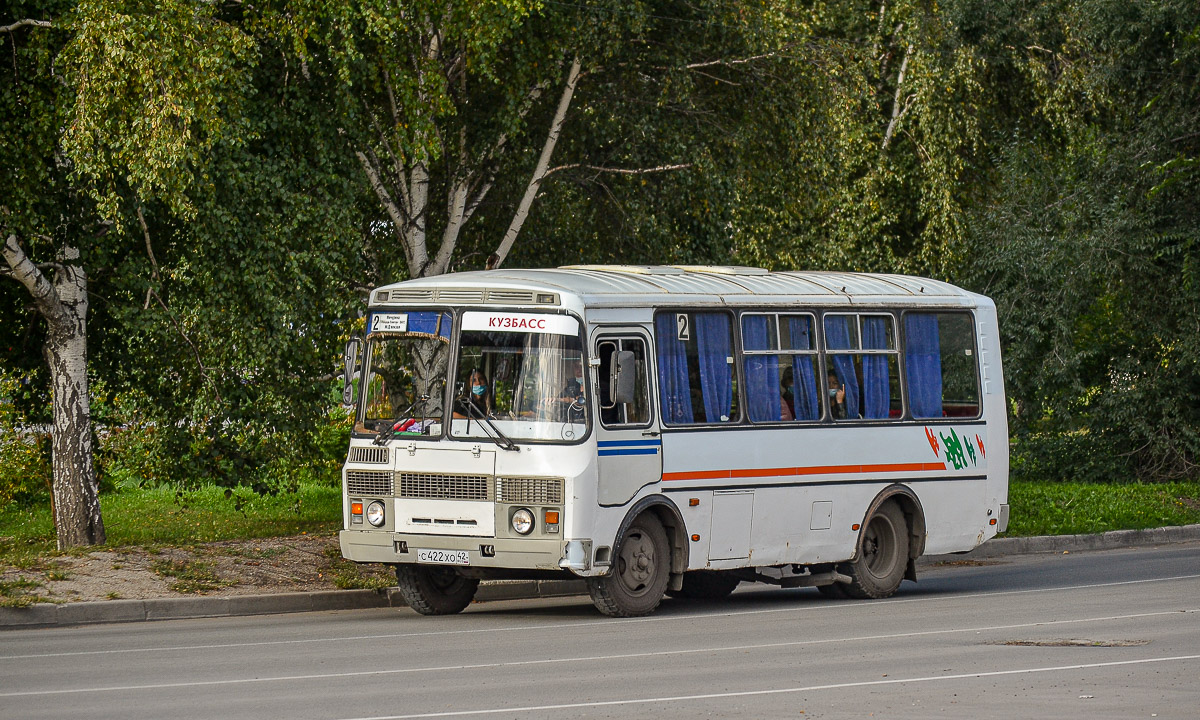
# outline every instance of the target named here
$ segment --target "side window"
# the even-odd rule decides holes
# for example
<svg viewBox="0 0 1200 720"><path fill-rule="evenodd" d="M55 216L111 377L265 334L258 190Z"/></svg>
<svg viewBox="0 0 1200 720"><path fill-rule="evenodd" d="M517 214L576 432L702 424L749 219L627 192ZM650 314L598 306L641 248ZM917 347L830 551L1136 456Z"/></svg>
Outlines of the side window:
<svg viewBox="0 0 1200 720"><path fill-rule="evenodd" d="M650 420L647 362L645 342L640 338L603 338L597 346L597 356L600 361L598 377L599 387L601 422L607 427L626 425L646 425ZM619 350L633 352L635 359L635 400L629 404L614 404L610 396L609 379L616 354Z"/></svg>
<svg viewBox="0 0 1200 720"><path fill-rule="evenodd" d="M809 421L820 419L821 413L817 380L817 362L813 317L808 315L747 314L741 316L747 407L747 414L752 422Z"/></svg>
<svg viewBox="0 0 1200 720"><path fill-rule="evenodd" d="M831 417L836 420L901 418L903 411L900 390L898 355L893 319L890 315L825 314L824 319L825 344L827 353L826 388Z"/></svg>
<svg viewBox="0 0 1200 720"><path fill-rule="evenodd" d="M951 417L977 417L980 412L980 400L974 325L972 317L966 313L927 313L911 312L904 315L906 386L913 418L920 419Z"/></svg>
<svg viewBox="0 0 1200 720"><path fill-rule="evenodd" d="M734 370L732 324L729 314L722 312L664 312L657 315L655 321L656 352L662 417L666 424L735 423L739 418L737 378Z"/></svg>

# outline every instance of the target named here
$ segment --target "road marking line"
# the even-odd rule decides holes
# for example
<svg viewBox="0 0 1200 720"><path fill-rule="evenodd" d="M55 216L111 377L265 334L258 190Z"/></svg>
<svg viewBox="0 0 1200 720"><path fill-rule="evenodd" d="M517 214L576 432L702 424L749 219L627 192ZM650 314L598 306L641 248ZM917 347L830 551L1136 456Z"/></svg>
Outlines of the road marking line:
<svg viewBox="0 0 1200 720"><path fill-rule="evenodd" d="M346 719L344 720L415 720L421 718L435 718L518 713L626 705L645 704L789 694L836 689L844 689L1006 676L1114 667L1165 662L1198 660L1200 655L1186 655L1111 662L966 673L951 675L850 682L764 690L757 690L605 701L599 701L461 711L452 711Z"/></svg>
<svg viewBox="0 0 1200 720"><path fill-rule="evenodd" d="M0 661L56 657L84 656L149 652L188 651L297 644L330 643L344 643L364 640L377 641L381 640L486 633L535 631L652 622L663 622L695 619L724 618L790 612L803 612L823 610L839 611L865 607L877 607L896 604L920 603L999 596L1080 590L1195 579L1200 578L1200 574L1174 576L1057 587L888 599L872 601L868 606L859 603L829 602L813 605L738 611L724 611L668 616L660 614L647 617L622 619L603 619L563 623L402 633L394 633L238 643L204 644L27 654L0 656Z"/></svg>
<svg viewBox="0 0 1200 720"><path fill-rule="evenodd" d="M108 692L222 685L230 685L410 674L416 673L492 669L526 666L619 660L681 655L771 649L845 642L891 640L925 636L983 632L1167 616L1200 612L1200 609L1153 612L1068 620L1057 620L1005 625L961 628L836 638L656 651L617 654L471 664L464 664L270 677L164 683L122 686L12 692L0 693L0 698L13 697L55 695L95 692Z"/></svg>

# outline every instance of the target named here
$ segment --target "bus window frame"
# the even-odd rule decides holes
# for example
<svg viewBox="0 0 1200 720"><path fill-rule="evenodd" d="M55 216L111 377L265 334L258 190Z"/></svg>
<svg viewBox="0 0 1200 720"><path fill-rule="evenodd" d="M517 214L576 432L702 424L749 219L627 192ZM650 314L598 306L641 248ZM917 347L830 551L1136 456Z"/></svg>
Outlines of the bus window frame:
<svg viewBox="0 0 1200 720"><path fill-rule="evenodd" d="M452 391L449 373L449 366L456 356L459 324L458 308L450 306L420 306L412 307L368 306L365 323L369 329L372 316L381 313L414 313L425 312L446 313L450 314L450 331L447 367L447 376L444 384L442 400L443 414L437 418L442 427L437 435L431 434L424 436L420 439L437 441L446 440L449 436L448 426L444 421L447 413L448 403L452 401ZM351 428L351 436L361 438L375 438L379 432L362 433L357 430L359 425L366 426L365 416L367 409L366 384L371 372L372 354L368 352L374 336L386 336L393 333L366 330L363 334L363 357L360 370L361 384L359 393L360 397L356 400L354 421Z"/></svg>
<svg viewBox="0 0 1200 720"><path fill-rule="evenodd" d="M775 310L753 309L740 312L737 316L737 363L740 376L739 390L743 393L742 402L744 407L748 408L749 400L745 393L746 387L744 362L748 356L771 355L805 355L815 358L814 370L819 373L823 367L821 356L822 341L823 337L817 329L820 324L821 312L812 308L796 309L788 309ZM775 349L746 351L745 344L743 318L749 316L775 316ZM779 318L785 316L807 316L812 324L812 337L813 347L808 350L783 349L781 340ZM820 402L820 415L814 420L788 420L756 421L751 418L748 409L742 413L742 424L754 426L774 426L811 425L823 423L827 420L824 400ZM818 397L824 394L824 386L820 381L825 375L818 376Z"/></svg>
<svg viewBox="0 0 1200 720"><path fill-rule="evenodd" d="M825 380L833 369L831 355L865 356L869 355L892 356L896 357L897 382L901 407L900 415L894 417L872 418L863 417L839 419L833 416L833 408L823 384L821 393L825 410L825 422L838 425L861 424L877 425L882 424L896 424L912 421L907 394L905 369L898 317L902 309L865 308L852 310L825 310L820 313L820 352L822 360L821 379ZM891 323L892 349L862 349L862 325L860 320L864 317L887 317ZM825 329L825 318L832 316L855 317L855 349L829 349Z"/></svg>
<svg viewBox="0 0 1200 720"><path fill-rule="evenodd" d="M644 353L645 373L643 380L643 388L648 408L648 420L643 423L624 423L610 424L603 421L600 384L609 381L599 371L599 364L595 368L596 393L595 413L597 424L607 430L627 430L651 428L655 425L657 397L657 383L651 380L657 369L651 357L656 346L642 333L631 330L626 332L616 331L607 331L595 337L594 344L598 360L600 346L606 342L618 341L618 351L622 349L619 340L636 340L642 344Z"/></svg>
<svg viewBox="0 0 1200 720"><path fill-rule="evenodd" d="M656 307L651 318L649 333L652 342L649 348L654 353L654 375L652 384L653 400L658 410L662 409L663 394L659 376L657 323L659 315L674 315L682 313L690 315L702 313L725 314L730 320L730 334L733 363L732 381L735 385L733 399L738 415L736 419L725 422L713 422L669 423L665 412L659 422L663 429L700 430L728 429L748 426L747 413L745 412L744 381L739 360L742 353L739 313L729 307L709 306L687 307Z"/></svg>
<svg viewBox="0 0 1200 720"><path fill-rule="evenodd" d="M461 353L462 325L465 314L469 312L495 313L500 312L525 313L566 316L575 319L578 324L578 334L574 336L580 342L580 360L582 367L585 387L590 387L589 382L594 372L590 366L591 353L588 344L587 332L588 326L583 317L570 309L560 308L553 310L549 308L532 309L519 307L500 306L461 305L452 307L454 321L451 339L451 356L447 387L447 421L444 439L454 442L478 442L487 438L455 436L451 431L450 424L453 420L449 409L455 398L453 385L449 377L457 377L458 363ZM573 440L560 440L513 438L518 445L531 445L565 447L581 445L588 441L596 431L599 422L598 411L592 407L598 402L598 397L586 399L586 431Z"/></svg>
<svg viewBox="0 0 1200 720"><path fill-rule="evenodd" d="M906 402L905 409L905 419L915 423L923 424L965 422L975 422L984 418L984 399L981 357L979 351L978 319L975 308L956 308L934 307L924 308L912 307L901 310L899 314L899 329L905 335L901 344L901 359L902 389L907 401L907 386L908 382L906 357L907 341L904 320L908 314L964 315L970 319L971 329L972 354L975 370L975 384L977 395L977 413L973 416L948 416L929 418L916 418L912 416L910 404Z"/></svg>

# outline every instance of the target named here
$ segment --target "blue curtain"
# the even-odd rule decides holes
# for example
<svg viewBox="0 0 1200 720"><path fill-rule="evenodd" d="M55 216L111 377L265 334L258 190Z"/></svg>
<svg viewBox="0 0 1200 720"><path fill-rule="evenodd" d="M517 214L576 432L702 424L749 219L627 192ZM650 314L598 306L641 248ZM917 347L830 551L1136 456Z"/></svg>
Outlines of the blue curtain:
<svg viewBox="0 0 1200 720"><path fill-rule="evenodd" d="M864 417L870 419L888 418L890 407L889 372L889 355L863 355L863 368ZM885 317L868 317L862 317L863 329L863 348L867 350L880 350L888 348L888 334L889 320Z"/></svg>
<svg viewBox="0 0 1200 720"><path fill-rule="evenodd" d="M794 385L793 390L795 420L817 420L820 416L817 386L812 359L812 356L796 355L792 359ZM792 348L814 348L810 317L789 317L788 322Z"/></svg>
<svg viewBox="0 0 1200 720"><path fill-rule="evenodd" d="M432 336L439 336L449 341L452 327L452 321L450 313L444 312L418 311L420 312L409 312L407 320L407 332L424 334Z"/></svg>
<svg viewBox="0 0 1200 720"><path fill-rule="evenodd" d="M768 422L781 420L781 390L778 357L774 355L744 355L744 361L746 376L746 390L750 420L758 422ZM745 351L758 351L771 349L771 326L768 315L743 315L742 320L743 343Z"/></svg>
<svg viewBox="0 0 1200 720"><path fill-rule="evenodd" d="M701 386L706 422L721 422L723 417L729 420L732 403L732 366L727 360L732 354L731 334L729 316L723 313L697 313L693 315L698 345Z"/></svg>
<svg viewBox="0 0 1200 720"><path fill-rule="evenodd" d="M905 368L910 406L914 418L935 418L943 416L942 396L943 392L938 319L936 314L910 313L905 316Z"/></svg>
<svg viewBox="0 0 1200 720"><path fill-rule="evenodd" d="M845 396L846 418L859 418L858 383L854 368L853 356L842 354L831 354L830 357L839 385L845 387ZM852 324L856 318L852 316L827 316L824 321L827 348L831 350L843 350L851 348Z"/></svg>
<svg viewBox="0 0 1200 720"><path fill-rule="evenodd" d="M664 422L672 424L693 423L693 415L688 376L686 349L685 345L677 339L675 317L673 313L660 313L656 318L656 340L661 410Z"/></svg>

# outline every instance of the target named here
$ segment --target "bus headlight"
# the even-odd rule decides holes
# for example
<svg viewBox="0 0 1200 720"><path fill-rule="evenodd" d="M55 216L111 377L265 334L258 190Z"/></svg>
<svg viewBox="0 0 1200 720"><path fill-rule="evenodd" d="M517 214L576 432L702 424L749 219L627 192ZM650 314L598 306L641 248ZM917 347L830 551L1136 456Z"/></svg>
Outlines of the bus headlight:
<svg viewBox="0 0 1200 720"><path fill-rule="evenodd" d="M522 508L513 513L511 522L514 530L521 535L527 535L533 530L534 524L534 516L530 510Z"/></svg>
<svg viewBox="0 0 1200 720"><path fill-rule="evenodd" d="M374 527L381 527L385 521L385 512L383 503L379 501L374 501L367 507L366 514L367 521Z"/></svg>

